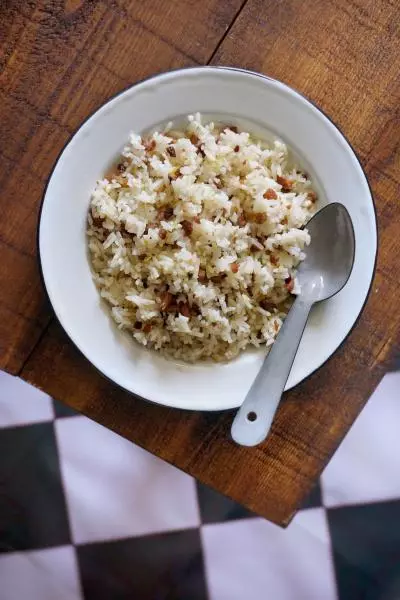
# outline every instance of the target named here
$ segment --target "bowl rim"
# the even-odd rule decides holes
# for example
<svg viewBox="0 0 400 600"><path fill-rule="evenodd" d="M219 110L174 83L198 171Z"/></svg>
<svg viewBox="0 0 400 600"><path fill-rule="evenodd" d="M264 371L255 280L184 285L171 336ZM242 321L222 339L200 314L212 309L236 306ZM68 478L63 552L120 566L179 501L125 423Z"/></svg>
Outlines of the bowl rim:
<svg viewBox="0 0 400 600"><path fill-rule="evenodd" d="M359 312L353 324L343 339L333 352L317 367L310 372L300 381L286 391L305 383L309 378L320 370L343 346L359 322L370 296L376 272L379 247L379 231L376 204L370 183L358 154L342 130L331 117L312 100L295 88L275 78L259 72L239 67L219 65L198 65L160 71L136 81L113 94L91 111L67 139L57 156L46 180L39 207L36 230L36 252L40 278L52 315L61 327L70 342L102 378L110 382L115 386L134 397L158 406L164 406L169 409L193 412L214 412L232 410L239 410L240 407L234 408L223 408L219 407L203 409L196 407L182 407L162 404L156 401L139 395L108 376L88 358L69 334L60 320L52 303L46 285L43 269L40 248L40 234L42 214L48 187L57 166L65 150L84 125L99 111L110 102L139 85L167 74L175 74L203 70L236 72L260 78L272 82L285 91L297 95L301 100L310 104L320 113L337 129L349 146L359 166L368 188L371 199L374 216L374 223L376 238L376 247L374 257L374 262L368 289ZM47 331L51 322L51 316L50 321L39 337L38 344Z"/></svg>

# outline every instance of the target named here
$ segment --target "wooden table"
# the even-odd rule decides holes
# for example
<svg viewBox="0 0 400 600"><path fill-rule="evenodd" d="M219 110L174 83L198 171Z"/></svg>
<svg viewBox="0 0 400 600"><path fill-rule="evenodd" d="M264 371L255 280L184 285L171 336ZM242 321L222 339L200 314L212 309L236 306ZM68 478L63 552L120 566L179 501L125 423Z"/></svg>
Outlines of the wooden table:
<svg viewBox="0 0 400 600"><path fill-rule="evenodd" d="M38 0L34 2L7 0L0 5L1 75L0 198L0 368L17 375L278 524L287 524L376 386L392 356L399 351L400 319L397 288L400 276L399 163L399 108L400 104L399 53L400 3L395 0L215 0L99 0ZM343 346L324 367L286 396L268 441L255 449L238 448L228 437L233 412L197 414L154 406L124 393L99 376L70 343L53 318L39 279L36 256L36 231L39 203L48 174L62 146L82 120L108 97L137 80L155 72L183 66L209 63L239 66L260 71L289 83L312 99L334 119L358 152L371 184L377 206L380 231L380 256L370 299L359 323Z"/></svg>

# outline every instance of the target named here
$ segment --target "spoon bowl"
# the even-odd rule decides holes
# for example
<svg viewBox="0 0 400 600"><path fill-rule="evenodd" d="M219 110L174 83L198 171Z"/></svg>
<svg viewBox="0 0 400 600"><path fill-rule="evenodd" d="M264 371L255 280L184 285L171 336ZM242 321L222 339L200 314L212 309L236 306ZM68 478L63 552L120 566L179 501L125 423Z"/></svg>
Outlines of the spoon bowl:
<svg viewBox="0 0 400 600"><path fill-rule="evenodd" d="M311 243L307 250L307 258L299 266L297 274L301 289L301 296L315 302L327 299L339 292L345 285L351 273L355 254L355 239L352 222L346 208L341 203L331 203L324 207L308 222L307 226L311 239Z"/></svg>
<svg viewBox="0 0 400 600"><path fill-rule="evenodd" d="M231 432L233 439L239 444L247 446L257 445L265 439L269 431L293 363L311 309L314 303L327 299L338 293L346 284L352 272L355 253L355 238L351 218L346 208L341 203L331 203L320 210L307 224L311 239L306 258L301 264L297 273L301 291L294 302L275 341L233 422Z"/></svg>

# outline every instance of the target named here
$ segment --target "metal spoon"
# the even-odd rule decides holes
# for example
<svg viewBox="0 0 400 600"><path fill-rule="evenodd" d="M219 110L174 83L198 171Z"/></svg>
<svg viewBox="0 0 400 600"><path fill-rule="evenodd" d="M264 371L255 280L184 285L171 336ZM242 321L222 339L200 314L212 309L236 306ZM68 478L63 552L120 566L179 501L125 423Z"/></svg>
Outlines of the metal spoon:
<svg viewBox="0 0 400 600"><path fill-rule="evenodd" d="M311 241L305 261L300 264L297 275L301 288L301 293L294 302L274 343L233 422L231 430L232 438L239 444L247 446L257 445L267 437L298 349L311 308L314 303L330 298L341 290L350 277L354 261L355 245L354 231L349 213L341 203L332 203L324 207L308 222L307 227L311 237Z"/></svg>

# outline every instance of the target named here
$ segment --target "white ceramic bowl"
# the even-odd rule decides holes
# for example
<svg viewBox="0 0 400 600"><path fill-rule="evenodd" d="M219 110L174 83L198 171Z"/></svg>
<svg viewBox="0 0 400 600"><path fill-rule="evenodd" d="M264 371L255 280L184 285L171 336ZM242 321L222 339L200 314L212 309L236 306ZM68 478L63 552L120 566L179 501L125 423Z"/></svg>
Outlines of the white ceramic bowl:
<svg viewBox="0 0 400 600"><path fill-rule="evenodd" d="M377 246L377 232L374 206L367 180L350 145L331 121L303 96L282 83L261 75L237 69L201 67L163 73L134 85L110 100L85 121L63 150L50 177L43 201L39 229L39 251L44 283L56 316L73 342L99 371L125 389L154 402L180 408L200 410L219 410L240 406L263 360L263 351L247 351L231 363L186 365L165 359L155 352L147 350L116 328L100 298L92 279L87 255L85 231L90 194L95 182L118 155L126 141L130 131L145 132L153 127L198 111L206 116L217 117L250 129L261 136L276 135L288 143L302 165L315 180L322 202L338 201L344 204L352 217L356 240L356 257L351 277L345 288L332 299L315 307L308 323L286 387L293 387L323 364L341 344L358 318L367 297L373 276Z"/></svg>

